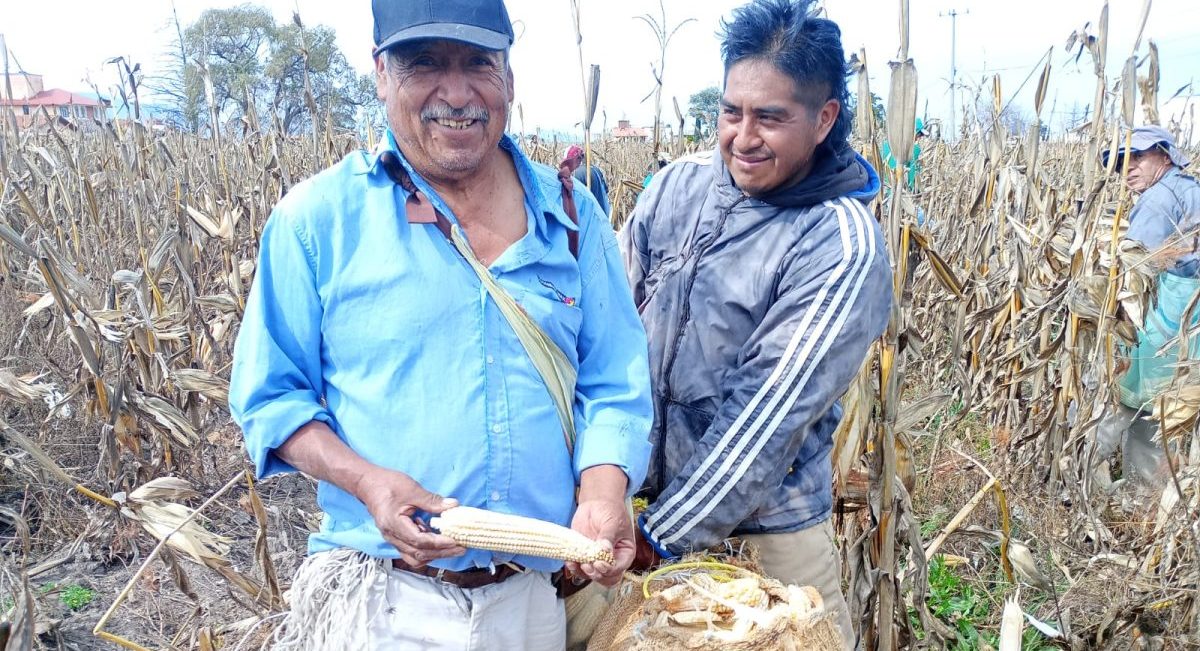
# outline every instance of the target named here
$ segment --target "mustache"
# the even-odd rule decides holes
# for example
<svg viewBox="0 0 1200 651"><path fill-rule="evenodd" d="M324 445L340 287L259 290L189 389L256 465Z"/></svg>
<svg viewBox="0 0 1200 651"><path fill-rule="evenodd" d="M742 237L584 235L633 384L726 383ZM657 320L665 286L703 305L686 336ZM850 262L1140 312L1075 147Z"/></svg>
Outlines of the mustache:
<svg viewBox="0 0 1200 651"><path fill-rule="evenodd" d="M420 116L423 121L429 121L441 119L452 120L473 120L487 123L491 116L486 108L476 105L469 105L465 107L456 109L446 104L438 104L425 107L421 112Z"/></svg>

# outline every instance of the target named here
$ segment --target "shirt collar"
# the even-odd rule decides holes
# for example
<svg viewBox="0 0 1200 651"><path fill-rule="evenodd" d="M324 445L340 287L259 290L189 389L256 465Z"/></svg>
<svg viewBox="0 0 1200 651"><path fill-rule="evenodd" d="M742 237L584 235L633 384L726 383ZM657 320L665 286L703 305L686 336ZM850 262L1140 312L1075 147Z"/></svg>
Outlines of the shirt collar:
<svg viewBox="0 0 1200 651"><path fill-rule="evenodd" d="M528 204L539 214L552 218L569 230L578 231L578 226L566 214L562 207L560 194L556 192L552 197L547 197L544 188L532 163L507 133L503 134L499 146L511 155ZM413 169L399 148L392 132L389 128L373 151L367 154L366 165L360 172L373 176L380 175L387 178L379 162L383 152L393 151L410 174L418 188L428 196L436 197L421 175ZM435 206L447 213L441 200L439 196L435 200Z"/></svg>

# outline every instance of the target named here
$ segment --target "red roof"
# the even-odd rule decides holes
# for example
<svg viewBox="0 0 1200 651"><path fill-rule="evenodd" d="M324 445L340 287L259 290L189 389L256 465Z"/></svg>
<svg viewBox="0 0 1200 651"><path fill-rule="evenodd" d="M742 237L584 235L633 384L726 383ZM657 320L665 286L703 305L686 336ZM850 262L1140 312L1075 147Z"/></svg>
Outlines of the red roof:
<svg viewBox="0 0 1200 651"><path fill-rule="evenodd" d="M613 137L618 138L627 138L631 137L636 138L644 138L649 136L648 130L634 127L617 127L612 130Z"/></svg>
<svg viewBox="0 0 1200 651"><path fill-rule="evenodd" d="M87 96L72 93L62 89L48 89L40 92L29 98L8 100L0 99L0 105L25 106L93 106L98 107L105 106L106 102Z"/></svg>

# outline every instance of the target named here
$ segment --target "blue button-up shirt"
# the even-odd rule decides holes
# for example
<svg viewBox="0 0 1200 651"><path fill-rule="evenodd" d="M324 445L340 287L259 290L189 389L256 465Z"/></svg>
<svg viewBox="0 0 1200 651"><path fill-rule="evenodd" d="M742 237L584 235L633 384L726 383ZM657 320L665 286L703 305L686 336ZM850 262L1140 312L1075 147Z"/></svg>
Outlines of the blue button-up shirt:
<svg viewBox="0 0 1200 651"><path fill-rule="evenodd" d="M312 420L324 422L359 455L377 465L407 473L427 489L469 505L569 524L574 506L574 490L581 471L594 465L616 464L628 475L631 492L643 482L649 455L648 432L652 418L645 335L635 310L611 226L585 188L576 186L579 227L578 260L569 252L568 232L577 228L562 210L556 172L528 160L507 136L499 145L511 156L525 192L527 233L490 265L491 272L564 351L578 369L575 408L577 438L574 459L569 459L559 419L550 395L515 333L475 275L434 224L408 223L405 208L406 192L390 180L378 160L384 148L398 149L390 134L379 151L353 153L333 167L296 186L279 202L263 230L258 270L237 340L229 403L260 477L292 469L273 453L298 428ZM326 515L319 531L310 536L309 552L348 546L376 557L398 557L398 551L384 540L364 505L339 487L321 481L317 501ZM433 563L440 568L460 570L513 560L535 570L553 571L561 562L470 549L465 556ZM453 222L453 213L424 180L409 167L416 186Z"/></svg>

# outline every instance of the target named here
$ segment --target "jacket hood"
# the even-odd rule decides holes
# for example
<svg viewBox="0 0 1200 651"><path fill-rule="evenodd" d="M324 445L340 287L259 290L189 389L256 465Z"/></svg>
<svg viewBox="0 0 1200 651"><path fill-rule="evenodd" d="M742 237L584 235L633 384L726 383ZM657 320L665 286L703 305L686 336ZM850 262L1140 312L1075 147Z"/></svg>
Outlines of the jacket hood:
<svg viewBox="0 0 1200 651"><path fill-rule="evenodd" d="M800 183L780 191L759 197L761 201L782 207L801 207L815 205L834 198L846 196L867 202L878 193L880 188L879 176L870 164L847 144L834 151L822 146L814 152L817 159L811 171ZM743 193L735 185L718 148L711 159L719 190L739 198Z"/></svg>

